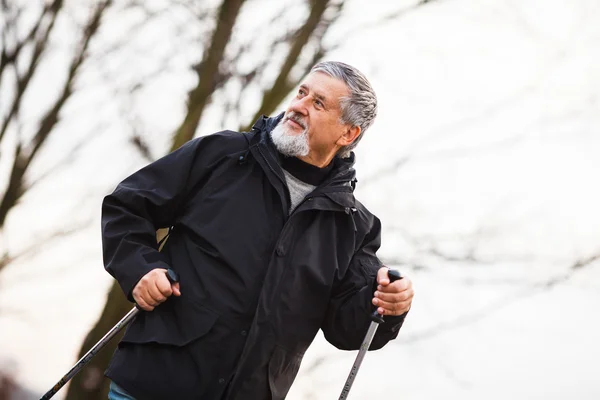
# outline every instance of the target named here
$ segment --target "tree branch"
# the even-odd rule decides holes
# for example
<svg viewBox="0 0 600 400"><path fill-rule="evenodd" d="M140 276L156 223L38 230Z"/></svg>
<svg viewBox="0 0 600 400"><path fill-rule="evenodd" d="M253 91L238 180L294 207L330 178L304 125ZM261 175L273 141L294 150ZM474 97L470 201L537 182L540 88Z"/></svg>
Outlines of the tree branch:
<svg viewBox="0 0 600 400"><path fill-rule="evenodd" d="M44 172L39 175L37 175L35 179L28 182L27 189L29 191L33 189L38 184L46 179L50 176L55 174L62 169L72 164L76 159L73 155L78 153L83 147L92 145L92 140L98 137L99 134L105 130L109 125L106 121L102 121L93 128L89 130L90 133L85 135L85 137L80 140L72 147L65 152L65 156L53 165L44 170Z"/></svg>
<svg viewBox="0 0 600 400"><path fill-rule="evenodd" d="M60 0L55 0L52 4L50 11L50 20L46 29L42 35L42 37L35 42L33 54L26 72L24 76L20 77L17 70L17 89L9 112L2 123L0 130L0 143L7 129L7 128L15 115L18 111L21 104L21 100L28 87L29 83L39 64L40 59L47 47L50 34L52 32L58 13L62 7L64 1Z"/></svg>
<svg viewBox="0 0 600 400"><path fill-rule="evenodd" d="M0 228L3 227L6 217L11 208L15 206L26 189L24 186L24 178L27 171L37 153L49 136L58 121L58 116L63 106L72 93L72 86L77 73L85 58L90 41L97 31L100 23L101 18L106 8L111 4L112 0L105 0L96 8L89 21L83 33L83 38L81 46L71 62L67 78L60 95L42 120L39 127L30 144L27 154L22 150L21 145L17 146L15 157L9 181L6 190L0 203ZM29 71L35 71L35 64ZM45 41L43 47L46 47Z"/></svg>
<svg viewBox="0 0 600 400"><path fill-rule="evenodd" d="M212 95L218 83L219 70L219 66L223 58L227 44L230 38L241 7L245 0L224 0L222 4L219 12L217 25L213 33L210 46L206 52L201 63L196 66L195 70L198 76L198 85L188 94L188 112L183 122L173 135L171 151L175 150L193 138L205 108L209 103Z"/></svg>
<svg viewBox="0 0 600 400"><path fill-rule="evenodd" d="M248 130L252 123L264 114L270 114L281 102L294 86L296 81L290 82L289 76L292 69L295 66L303 48L309 41L314 32L321 21L329 3L329 0L324 0L315 2L306 21L300 28L276 79L271 87L271 89L264 93L262 103L247 127L241 130Z"/></svg>
<svg viewBox="0 0 600 400"><path fill-rule="evenodd" d="M90 219L72 226L66 229L54 232L43 238L37 240L33 240L31 244L14 255L4 254L0 259L0 271L9 264L17 260L33 256L43 247L51 244L57 241L80 231L84 228L90 226L93 221L94 220Z"/></svg>
<svg viewBox="0 0 600 400"><path fill-rule="evenodd" d="M9 65L13 65L17 59L21 51L27 44L31 43L38 33L42 25L44 18L50 11L54 11L54 5L48 2L44 7L39 17L29 31L22 40L17 40L14 47L11 51L8 50L8 46L6 38L3 39L3 47L1 51L0 62L0 84L1 82L3 73L5 68ZM2 30L3 35L10 30L16 34L17 30L17 23L18 15L7 21L7 22ZM9 8L7 4L3 1L3 11L5 15L8 15Z"/></svg>
<svg viewBox="0 0 600 400"><path fill-rule="evenodd" d="M472 312L464 314L450 321L443 322L411 335L404 337L401 343L412 343L424 340L429 339L447 331L475 323L516 302L532 296L542 291L547 290L572 278L574 274L593 264L600 259L600 252L591 256L580 259L574 262L565 273L550 278L543 282L529 285L515 292L512 292L507 295Z"/></svg>
<svg viewBox="0 0 600 400"><path fill-rule="evenodd" d="M377 28L381 28L382 25L389 22L396 21L406 15L415 11L423 6L441 0L421 0L407 8L398 9L374 21L368 22L354 27L349 31L341 35L342 40L326 48L326 52L330 52L337 49L345 44L358 34L362 34L367 30Z"/></svg>

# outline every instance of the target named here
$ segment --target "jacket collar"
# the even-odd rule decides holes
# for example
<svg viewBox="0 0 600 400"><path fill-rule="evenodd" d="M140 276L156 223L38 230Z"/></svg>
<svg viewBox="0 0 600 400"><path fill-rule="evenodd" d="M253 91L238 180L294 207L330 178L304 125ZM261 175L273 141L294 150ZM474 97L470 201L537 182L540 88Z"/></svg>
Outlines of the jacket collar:
<svg viewBox="0 0 600 400"><path fill-rule="evenodd" d="M268 117L264 115L258 118L256 122L252 125L252 130L258 132L269 132L280 122L283 117L285 113L281 111L281 113L274 117Z"/></svg>

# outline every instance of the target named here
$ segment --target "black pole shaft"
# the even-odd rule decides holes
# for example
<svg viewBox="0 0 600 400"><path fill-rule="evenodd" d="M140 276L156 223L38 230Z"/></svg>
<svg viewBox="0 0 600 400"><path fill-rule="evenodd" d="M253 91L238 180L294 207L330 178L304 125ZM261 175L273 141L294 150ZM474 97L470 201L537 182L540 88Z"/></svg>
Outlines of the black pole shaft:
<svg viewBox="0 0 600 400"><path fill-rule="evenodd" d="M346 400L363 360L375 334L380 323L376 321L372 321L369 328L368 332L361 346L354 363L348 376L345 384L338 400Z"/></svg>
<svg viewBox="0 0 600 400"><path fill-rule="evenodd" d="M113 337L133 320L139 311L139 308L134 307L95 345L63 376L47 393L42 396L40 400L46 400L51 398L91 360Z"/></svg>
<svg viewBox="0 0 600 400"><path fill-rule="evenodd" d="M384 322L383 317L375 310L371 316L372 321L366 334L350 372L338 400L346 400L356 377L359 369L376 333L379 324ZM402 275L396 270L388 270L388 277L391 283L397 280L402 279Z"/></svg>

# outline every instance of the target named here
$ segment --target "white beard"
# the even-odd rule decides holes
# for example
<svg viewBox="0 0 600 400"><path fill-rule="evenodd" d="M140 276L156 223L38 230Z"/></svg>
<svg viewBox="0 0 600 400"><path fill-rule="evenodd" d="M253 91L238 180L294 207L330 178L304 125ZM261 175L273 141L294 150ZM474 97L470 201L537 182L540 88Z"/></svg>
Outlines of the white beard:
<svg viewBox="0 0 600 400"><path fill-rule="evenodd" d="M308 155L310 149L309 146L307 128L301 134L295 134L288 126L284 125L286 118L284 117L278 125L272 130L270 134L274 144L278 151L284 155L290 157L304 156Z"/></svg>

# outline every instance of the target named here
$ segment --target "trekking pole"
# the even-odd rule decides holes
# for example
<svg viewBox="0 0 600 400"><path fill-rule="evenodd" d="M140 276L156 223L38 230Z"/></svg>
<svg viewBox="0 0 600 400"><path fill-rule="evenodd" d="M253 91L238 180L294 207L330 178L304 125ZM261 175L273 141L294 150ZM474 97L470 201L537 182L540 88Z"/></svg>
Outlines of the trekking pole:
<svg viewBox="0 0 600 400"><path fill-rule="evenodd" d="M351 370L338 400L343 400L347 399L348 394L364 358L368 350L379 325L379 324L384 322L382 315L378 313L376 309L371 316L371 323L363 341ZM388 269L388 277L391 283L402 278L402 277L399 271Z"/></svg>
<svg viewBox="0 0 600 400"><path fill-rule="evenodd" d="M131 310L90 349L53 387L40 398L40 400L46 400L51 398L91 360L112 338L133 320L140 310L136 306ZM179 281L177 273L174 270L168 269L166 275L171 283L175 283Z"/></svg>

